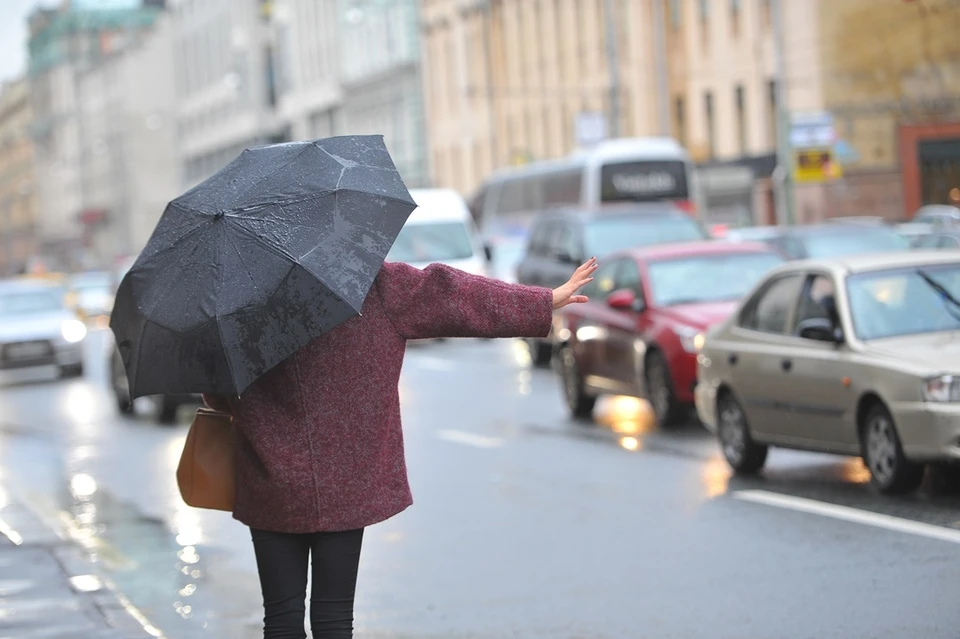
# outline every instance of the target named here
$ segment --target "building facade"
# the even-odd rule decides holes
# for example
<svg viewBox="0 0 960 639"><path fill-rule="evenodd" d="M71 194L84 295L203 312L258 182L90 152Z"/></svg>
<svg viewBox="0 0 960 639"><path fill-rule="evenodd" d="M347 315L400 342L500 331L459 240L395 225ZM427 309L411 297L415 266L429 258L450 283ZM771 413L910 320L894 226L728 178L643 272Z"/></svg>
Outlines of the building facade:
<svg viewBox="0 0 960 639"><path fill-rule="evenodd" d="M0 86L0 239L0 277L20 272L24 268L35 251L37 215L37 193L34 178L33 145L29 135L32 118L29 97L29 87L25 79L19 79Z"/></svg>
<svg viewBox="0 0 960 639"><path fill-rule="evenodd" d="M341 20L341 8L338 0L278 0L272 15L272 29L277 70L278 110L280 118L289 124L292 139L299 140L327 137L344 133L343 95L340 83L339 29Z"/></svg>
<svg viewBox="0 0 960 639"><path fill-rule="evenodd" d="M495 168L566 155L578 147L576 120L581 117L608 116L607 132L624 136L659 135L668 131L662 94L658 89L665 79L663 43L656 16L663 12L660 0L423 0L422 21L425 61L424 90L427 100L430 147L436 182L468 194ZM610 75L611 65L617 68L616 82ZM608 40L616 40L613 52L608 49Z"/></svg>
<svg viewBox="0 0 960 639"><path fill-rule="evenodd" d="M352 134L384 134L385 142L404 181L411 188L430 185L424 112L418 1L413 0L337 0L339 37L340 83L342 90L342 125L335 121L332 130Z"/></svg>
<svg viewBox="0 0 960 639"><path fill-rule="evenodd" d="M173 24L179 153L181 160L181 187L187 188L201 181L221 168L249 146L290 140L290 132L278 111L279 99L274 46L270 25L275 5L271 0L183 0L173 8Z"/></svg>
<svg viewBox="0 0 960 639"><path fill-rule="evenodd" d="M894 218L910 217L923 204L960 204L960 42L955 33L960 21L960 4L952 0L873 2L868 0L820 1L818 23L824 109L832 115L840 143L839 159L844 165L843 177L823 187L825 206L835 215L868 214Z"/></svg>
<svg viewBox="0 0 960 639"><path fill-rule="evenodd" d="M50 268L73 269L98 265L101 258L91 250L91 235L96 225L107 223L103 218L84 216L85 188L83 177L83 152L85 136L80 106L79 87L81 75L147 35L162 12L159 6L145 5L129 8L99 9L92 5L64 3L57 9L38 9L29 18L29 62L28 73L33 124L31 130L34 147L37 206L38 251Z"/></svg>
<svg viewBox="0 0 960 639"><path fill-rule="evenodd" d="M176 142L176 101L170 16L163 16L152 31L120 51L107 56L78 75L77 87L81 126L80 173L83 186L81 219L89 228L88 241L93 253L108 261L119 260L138 253L146 243L166 205L179 192L179 165Z"/></svg>

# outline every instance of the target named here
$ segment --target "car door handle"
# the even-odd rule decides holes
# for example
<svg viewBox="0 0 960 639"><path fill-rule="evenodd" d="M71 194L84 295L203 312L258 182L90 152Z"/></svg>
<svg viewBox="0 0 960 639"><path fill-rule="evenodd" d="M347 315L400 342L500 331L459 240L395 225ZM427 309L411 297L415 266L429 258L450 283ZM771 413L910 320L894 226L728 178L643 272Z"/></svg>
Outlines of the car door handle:
<svg viewBox="0 0 960 639"><path fill-rule="evenodd" d="M733 353L728 356L728 361L730 365L735 365L739 362L739 357L737 353Z"/></svg>
<svg viewBox="0 0 960 639"><path fill-rule="evenodd" d="M792 361L788 359L783 359L781 362L781 367L783 371L788 372L792 369Z"/></svg>

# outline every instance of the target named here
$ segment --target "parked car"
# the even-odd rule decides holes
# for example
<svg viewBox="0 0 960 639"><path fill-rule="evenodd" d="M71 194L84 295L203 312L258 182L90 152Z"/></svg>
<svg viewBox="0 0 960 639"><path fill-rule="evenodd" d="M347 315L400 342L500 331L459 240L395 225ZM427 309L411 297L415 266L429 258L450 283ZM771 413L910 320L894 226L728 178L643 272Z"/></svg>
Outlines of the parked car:
<svg viewBox="0 0 960 639"><path fill-rule="evenodd" d="M108 361L111 384L118 410L122 413L128 414L133 412L134 406L130 396L129 384L120 354L114 344L109 349ZM156 421L161 424L175 424L177 414L181 406L188 405L199 405L202 401L200 394L151 395L154 406Z"/></svg>
<svg viewBox="0 0 960 639"><path fill-rule="evenodd" d="M564 394L571 413L578 418L590 416L599 393L612 393L649 398L659 424L669 425L688 415L693 405L693 394L696 378L696 355L704 338L704 331L730 314L744 294L771 269L784 262L783 258L762 244L742 243L693 242L628 250L605 258L592 281L583 291L591 300L585 304L567 306L555 319L554 333L558 336L557 367L562 378Z"/></svg>
<svg viewBox="0 0 960 639"><path fill-rule="evenodd" d="M949 225L960 224L960 208L950 205L933 204L920 207L913 216L912 221L929 223L943 225Z"/></svg>
<svg viewBox="0 0 960 639"><path fill-rule="evenodd" d="M420 269L432 263L443 263L474 274L487 275L488 267L485 249L466 203L456 191L449 189L414 189L409 192L418 206L407 220L387 256L387 261L406 262Z"/></svg>
<svg viewBox="0 0 960 639"><path fill-rule="evenodd" d="M764 466L769 445L863 457L876 487L887 493L913 490L920 484L925 462L960 459L960 339L960 259L954 254L935 251L916 251L794 262L773 271L755 288L729 320L708 333L699 359L696 405L701 421L717 436L727 462L738 473L755 473Z"/></svg>
<svg viewBox="0 0 960 639"><path fill-rule="evenodd" d="M542 213L534 222L526 254L516 270L519 283L554 288L566 282L578 266L591 256L602 257L627 248L708 239L708 234L701 224L680 209L669 203L620 205L588 210L580 209L560 209ZM545 340L529 340L531 354L536 365L546 365L550 360L553 348L553 335Z"/></svg>
<svg viewBox="0 0 960 639"><path fill-rule="evenodd" d="M113 306L114 278L109 271L92 271L71 275L66 281L68 306L77 313L80 318L89 323L95 323L102 327L106 327Z"/></svg>
<svg viewBox="0 0 960 639"><path fill-rule="evenodd" d="M757 227L771 230L755 232L751 239L766 243L789 259L824 258L838 256L905 250L910 248L909 242L892 228L885 225L860 223L829 222L818 224L791 226ZM732 240L728 234L727 241Z"/></svg>
<svg viewBox="0 0 960 639"><path fill-rule="evenodd" d="M955 228L945 227L938 227L938 229L925 234L915 236L912 240L911 244L913 248L920 249L955 249L960 248L960 227Z"/></svg>
<svg viewBox="0 0 960 639"><path fill-rule="evenodd" d="M39 367L57 367L62 375L80 375L83 370L83 343L87 335L87 327L65 304L63 287L43 281L22 279L0 282L0 369L21 369Z"/></svg>
<svg viewBox="0 0 960 639"><path fill-rule="evenodd" d="M126 373L119 351L111 339L110 345L108 349L108 369L110 373L110 381L117 408L122 413L128 414L133 412L134 406L130 394L129 385ZM183 405L199 405L202 401L200 394L187 394L185 395L160 395L149 398L154 402L156 422L163 424L171 424L175 423L178 410ZM113 275L113 279L118 284L133 265L133 258L124 261Z"/></svg>

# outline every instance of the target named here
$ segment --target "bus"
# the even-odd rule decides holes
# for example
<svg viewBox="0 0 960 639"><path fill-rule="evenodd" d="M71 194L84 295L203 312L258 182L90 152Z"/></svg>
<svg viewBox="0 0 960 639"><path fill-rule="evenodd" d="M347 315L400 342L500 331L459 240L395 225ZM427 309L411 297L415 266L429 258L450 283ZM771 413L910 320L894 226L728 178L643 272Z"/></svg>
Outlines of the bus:
<svg viewBox="0 0 960 639"><path fill-rule="evenodd" d="M702 209L701 196L696 178L695 166L684 148L673 138L626 138L604 141L596 146L561 159L538 162L497 172L482 184L471 199L471 212L485 235L500 233L503 227L528 227L536 213L555 207L577 207L590 208L609 203L669 201L695 217Z"/></svg>

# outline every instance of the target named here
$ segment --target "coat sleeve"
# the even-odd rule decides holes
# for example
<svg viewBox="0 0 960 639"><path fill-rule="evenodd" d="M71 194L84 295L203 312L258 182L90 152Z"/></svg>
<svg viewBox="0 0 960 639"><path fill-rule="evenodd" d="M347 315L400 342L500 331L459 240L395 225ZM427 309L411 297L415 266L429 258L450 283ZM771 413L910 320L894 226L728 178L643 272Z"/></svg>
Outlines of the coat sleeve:
<svg viewBox="0 0 960 639"><path fill-rule="evenodd" d="M450 337L547 337L551 326L552 312L552 291L546 288L517 285L470 274L445 265L433 264L421 270L405 263L384 263L376 283L385 311L399 334L406 339L420 339Z"/></svg>

